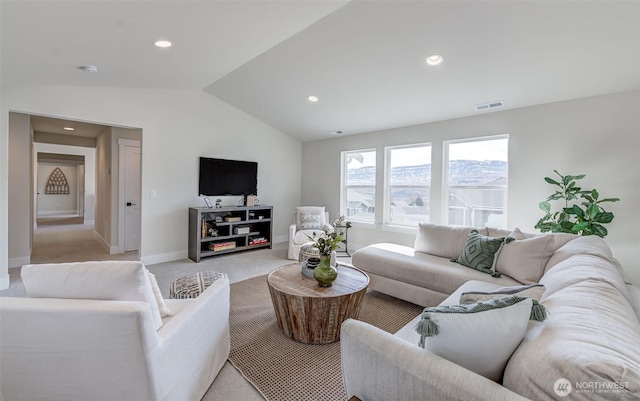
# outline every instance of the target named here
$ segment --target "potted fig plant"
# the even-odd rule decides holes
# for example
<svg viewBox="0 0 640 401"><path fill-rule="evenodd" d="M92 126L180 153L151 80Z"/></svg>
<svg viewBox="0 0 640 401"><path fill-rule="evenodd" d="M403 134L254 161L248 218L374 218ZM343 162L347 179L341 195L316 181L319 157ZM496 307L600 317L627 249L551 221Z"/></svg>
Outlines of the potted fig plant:
<svg viewBox="0 0 640 401"><path fill-rule="evenodd" d="M585 190L577 185L577 181L584 178L585 174L577 175L568 175L564 176L554 170L560 179L556 180L549 177L545 177L546 182L557 187L556 191L538 205L545 214L534 227L542 232L561 232L582 235L596 235L603 238L609 233L603 225L611 222L614 217L613 213L607 211L602 207L602 203L613 202L618 202L620 198L606 198L600 199L600 194L596 189ZM559 200L564 203L559 211L552 211L551 201Z"/></svg>

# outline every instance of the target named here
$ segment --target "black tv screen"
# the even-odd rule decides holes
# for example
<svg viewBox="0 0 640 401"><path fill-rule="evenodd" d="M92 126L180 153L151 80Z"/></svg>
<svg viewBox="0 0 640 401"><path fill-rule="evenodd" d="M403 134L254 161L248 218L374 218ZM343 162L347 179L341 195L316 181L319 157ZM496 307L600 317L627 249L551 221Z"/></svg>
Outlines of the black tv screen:
<svg viewBox="0 0 640 401"><path fill-rule="evenodd" d="M212 196L237 195L249 195L253 194L257 195L257 162L252 162L200 157L199 184L199 195Z"/></svg>

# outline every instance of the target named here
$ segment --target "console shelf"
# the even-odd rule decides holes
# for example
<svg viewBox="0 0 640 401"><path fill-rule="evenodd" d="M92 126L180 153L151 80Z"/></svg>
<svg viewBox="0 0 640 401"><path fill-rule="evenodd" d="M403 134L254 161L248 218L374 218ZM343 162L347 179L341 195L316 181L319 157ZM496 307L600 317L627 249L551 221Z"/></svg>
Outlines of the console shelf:
<svg viewBox="0 0 640 401"><path fill-rule="evenodd" d="M260 248L272 248L272 232L273 226L272 222L273 210L272 206L261 205L250 207L194 208L189 208L189 230L188 257L195 262L200 262L200 258Z"/></svg>

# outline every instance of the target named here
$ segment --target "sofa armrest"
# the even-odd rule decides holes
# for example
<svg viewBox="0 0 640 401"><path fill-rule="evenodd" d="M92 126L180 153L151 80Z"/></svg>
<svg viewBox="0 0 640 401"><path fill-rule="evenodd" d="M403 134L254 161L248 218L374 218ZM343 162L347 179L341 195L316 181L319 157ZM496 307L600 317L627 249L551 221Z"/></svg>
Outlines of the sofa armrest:
<svg viewBox="0 0 640 401"><path fill-rule="evenodd" d="M174 316L158 332L159 346L152 358L154 392L160 400L200 400L226 361L230 351L229 319L230 303L230 286L228 278L220 278Z"/></svg>
<svg viewBox="0 0 640 401"><path fill-rule="evenodd" d="M289 241L289 244L293 244L293 240L295 236L297 229L297 227L295 223L289 226L289 233L288 237Z"/></svg>
<svg viewBox="0 0 640 401"><path fill-rule="evenodd" d="M427 398L431 401L484 399L491 400L516 400L525 401L526 399L494 382L449 361L426 351L413 344L366 323L349 318L341 326L341 352L343 379L347 394L347 399L354 396L366 401L418 400Z"/></svg>

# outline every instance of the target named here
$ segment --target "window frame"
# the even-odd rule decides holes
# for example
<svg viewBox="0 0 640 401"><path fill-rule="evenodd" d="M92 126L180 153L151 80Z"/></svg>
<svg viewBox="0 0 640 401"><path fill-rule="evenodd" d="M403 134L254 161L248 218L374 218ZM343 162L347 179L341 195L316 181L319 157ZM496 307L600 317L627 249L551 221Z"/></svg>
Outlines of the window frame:
<svg viewBox="0 0 640 401"><path fill-rule="evenodd" d="M409 144L388 146L384 147L384 169L383 192L383 217L382 226L383 230L412 233L417 229L417 225L400 223L391 221L391 190L394 186L390 185L391 175L391 154L393 150L423 147L428 147L430 155L429 163L431 164L433 159L433 144L430 142L421 142ZM415 188L428 188L430 195L427 201L431 206L431 178L426 185ZM426 222L431 220L430 211L429 216Z"/></svg>
<svg viewBox="0 0 640 401"><path fill-rule="evenodd" d="M448 140L443 140L442 145L443 157L442 162L443 166L442 175L442 204L441 217L444 224L451 225L449 214L449 189L459 189L480 188L480 186L449 186L449 167L450 163L449 156L449 145L454 144L477 142L505 139L507 140L507 186L498 185L492 186L482 186L483 189L504 189L502 214L503 218L501 227L495 228L506 228L507 224L506 220L508 209L508 194L509 186L508 182L509 172L509 134L500 134L496 135Z"/></svg>
<svg viewBox="0 0 640 401"><path fill-rule="evenodd" d="M376 160L374 182L372 186L374 191L374 201L377 194L377 179L378 175L377 150L376 148L367 148L365 149L358 149L345 151L341 151L341 163L340 186L340 214L346 216L348 220L356 225L369 226L375 226L376 222L376 215L375 210L371 219L365 219L352 216L349 216L347 203L348 199L347 195L349 187L354 187L347 185L348 162L346 157L350 154L359 153L366 153L373 152Z"/></svg>

